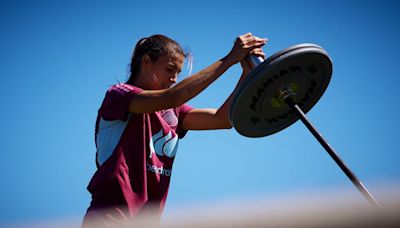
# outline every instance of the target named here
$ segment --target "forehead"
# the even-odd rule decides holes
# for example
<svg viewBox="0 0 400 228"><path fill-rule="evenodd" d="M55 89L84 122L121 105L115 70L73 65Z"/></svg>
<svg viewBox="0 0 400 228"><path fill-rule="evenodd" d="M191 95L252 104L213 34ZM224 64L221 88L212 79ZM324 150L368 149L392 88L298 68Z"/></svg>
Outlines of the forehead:
<svg viewBox="0 0 400 228"><path fill-rule="evenodd" d="M165 63L165 64L181 69L184 62L184 56L177 54L173 55L165 55L160 57L159 60Z"/></svg>

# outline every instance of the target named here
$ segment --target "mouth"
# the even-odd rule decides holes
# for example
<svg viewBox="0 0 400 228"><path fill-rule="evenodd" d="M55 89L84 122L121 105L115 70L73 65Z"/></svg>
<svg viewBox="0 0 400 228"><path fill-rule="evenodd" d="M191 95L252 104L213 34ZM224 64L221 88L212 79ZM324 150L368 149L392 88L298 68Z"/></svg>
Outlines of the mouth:
<svg viewBox="0 0 400 228"><path fill-rule="evenodd" d="M170 82L172 83L167 83L163 85L164 89L167 89L172 87L175 83L174 83Z"/></svg>
<svg viewBox="0 0 400 228"><path fill-rule="evenodd" d="M171 80L169 80L171 81L167 83L168 87L169 88L173 86L175 83L176 85L176 82Z"/></svg>

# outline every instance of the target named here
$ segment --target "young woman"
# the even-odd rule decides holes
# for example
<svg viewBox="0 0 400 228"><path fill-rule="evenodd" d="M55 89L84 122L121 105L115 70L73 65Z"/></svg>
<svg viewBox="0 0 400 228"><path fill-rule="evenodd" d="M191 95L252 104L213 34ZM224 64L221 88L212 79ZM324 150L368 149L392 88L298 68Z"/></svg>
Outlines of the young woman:
<svg viewBox="0 0 400 228"><path fill-rule="evenodd" d="M178 147L179 139L183 138L187 130L227 129L232 127L228 119L228 111L231 101L231 95L219 109L199 109L190 107L185 103L197 95L213 82L230 67L238 62L242 62L243 72L240 81L244 78L250 69L242 60L249 54L266 57L261 48L266 43L266 39L262 39L248 33L236 38L233 48L225 57L217 61L208 67L174 85L182 68L186 55L179 44L173 40L163 35L155 35L142 39L136 44L131 63L131 74L129 80L124 84L118 84L111 87L107 92L98 113L96 124L95 136L97 149L96 158L98 169L87 187L92 196L92 201L84 219L83 226L90 224L96 227L105 227L115 224L120 220L132 220L144 211L151 207L159 220L165 204L169 186L174 158Z"/></svg>

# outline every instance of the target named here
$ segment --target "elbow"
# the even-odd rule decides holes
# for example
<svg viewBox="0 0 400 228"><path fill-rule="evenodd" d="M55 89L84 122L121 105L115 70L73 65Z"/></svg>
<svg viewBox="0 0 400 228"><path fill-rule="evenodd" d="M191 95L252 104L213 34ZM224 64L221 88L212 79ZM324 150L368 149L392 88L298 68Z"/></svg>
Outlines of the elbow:
<svg viewBox="0 0 400 228"><path fill-rule="evenodd" d="M223 129L225 129L229 130L233 128L232 124L229 122L231 121L227 121L227 122Z"/></svg>
<svg viewBox="0 0 400 228"><path fill-rule="evenodd" d="M184 104L194 97L193 91L187 88L180 86L177 85L167 89L166 94L168 97L170 102L173 106L174 107L178 107Z"/></svg>
<svg viewBox="0 0 400 228"><path fill-rule="evenodd" d="M230 122L228 117L225 117L220 120L221 126L220 124L221 129L226 129L228 130L233 128L233 126L231 122Z"/></svg>
<svg viewBox="0 0 400 228"><path fill-rule="evenodd" d="M219 112L221 111L219 109L215 114L219 126L217 127L220 129L232 129L233 127L232 123L230 122L228 114L223 112Z"/></svg>
<svg viewBox="0 0 400 228"><path fill-rule="evenodd" d="M184 96L183 97L179 90L177 90L172 87L173 88L171 88L167 90L165 95L168 99L169 102L168 103L170 104L171 108L178 107L182 105L187 102L187 98L186 100Z"/></svg>

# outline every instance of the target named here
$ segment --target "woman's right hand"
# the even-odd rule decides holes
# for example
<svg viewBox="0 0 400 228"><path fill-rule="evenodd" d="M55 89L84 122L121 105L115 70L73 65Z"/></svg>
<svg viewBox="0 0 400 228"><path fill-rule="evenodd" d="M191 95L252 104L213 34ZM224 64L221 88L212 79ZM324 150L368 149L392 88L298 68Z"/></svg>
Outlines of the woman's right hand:
<svg viewBox="0 0 400 228"><path fill-rule="evenodd" d="M252 33L247 33L245 34L240 36L235 39L234 45L232 49L229 53L227 57L228 58L230 58L233 63L237 63L244 59L249 53L255 49L259 49L266 44L267 40L267 39L263 38L260 38L256 36L253 36Z"/></svg>
<svg viewBox="0 0 400 228"><path fill-rule="evenodd" d="M262 48L256 48L249 52L249 53L246 57L246 58L242 59L240 62L241 65L243 70L243 73L247 75L253 68L252 66L247 59L247 57L247 56L252 55L257 56L255 57L260 57L264 60L266 59L266 55L263 51Z"/></svg>

